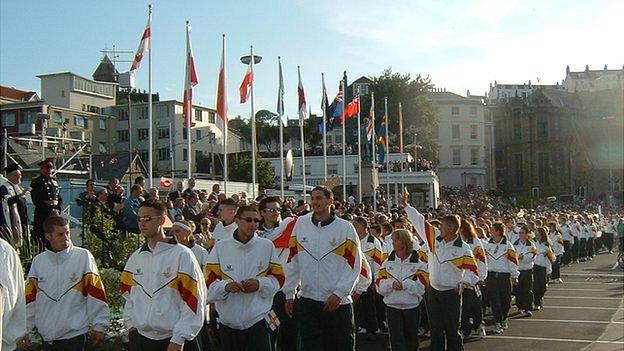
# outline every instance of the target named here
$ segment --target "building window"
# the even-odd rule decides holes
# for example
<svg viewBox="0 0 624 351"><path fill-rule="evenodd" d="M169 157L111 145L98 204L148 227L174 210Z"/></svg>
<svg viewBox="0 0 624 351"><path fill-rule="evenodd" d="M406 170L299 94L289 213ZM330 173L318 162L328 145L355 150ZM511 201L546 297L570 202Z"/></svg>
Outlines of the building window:
<svg viewBox="0 0 624 351"><path fill-rule="evenodd" d="M208 117L209 115L209 121L207 122L214 123L215 123L215 112L209 111Z"/></svg>
<svg viewBox="0 0 624 351"><path fill-rule="evenodd" d="M458 116L460 114L459 111L459 107L455 106L453 106L452 109L452 115L454 116Z"/></svg>
<svg viewBox="0 0 624 351"><path fill-rule="evenodd" d="M523 185L523 163L522 154L515 154L514 156L515 174L516 186L518 187L522 187Z"/></svg>
<svg viewBox="0 0 624 351"><path fill-rule="evenodd" d="M74 123L77 127L86 128L88 127L87 118L83 116L78 115L74 115Z"/></svg>
<svg viewBox="0 0 624 351"><path fill-rule="evenodd" d="M104 130L106 129L106 123L104 119L100 118L99 121L99 129Z"/></svg>
<svg viewBox="0 0 624 351"><path fill-rule="evenodd" d="M477 114L477 107L473 106L471 106L470 109L470 115L472 116L476 116Z"/></svg>
<svg viewBox="0 0 624 351"><path fill-rule="evenodd" d="M188 139L187 130L187 128L185 127L183 127L183 139L186 140Z"/></svg>
<svg viewBox="0 0 624 351"><path fill-rule="evenodd" d="M107 153L106 143L104 142L99 142L99 152L102 153Z"/></svg>
<svg viewBox="0 0 624 351"><path fill-rule="evenodd" d="M158 159L159 161L163 161L170 160L170 149L168 148L160 148L157 150L158 154Z"/></svg>
<svg viewBox="0 0 624 351"><path fill-rule="evenodd" d="M546 120L542 119L539 119L537 123L537 136L541 138L547 138L548 136L548 123Z"/></svg>
<svg viewBox="0 0 624 351"><path fill-rule="evenodd" d="M306 165L305 168L305 175L311 175L311 165Z"/></svg>
<svg viewBox="0 0 624 351"><path fill-rule="evenodd" d="M54 111L53 115L52 117L54 122L61 123L63 123L64 122L62 114L60 111Z"/></svg>
<svg viewBox="0 0 624 351"><path fill-rule="evenodd" d="M328 163L327 168L328 175L337 175L338 173L338 165L336 164L329 164Z"/></svg>
<svg viewBox="0 0 624 351"><path fill-rule="evenodd" d="M6 112L2 114L3 126L8 127L14 127L16 123L16 117L15 112Z"/></svg>
<svg viewBox="0 0 624 351"><path fill-rule="evenodd" d="M545 186L550 185L550 174L551 170L550 159L550 154L547 152L538 152L538 170L539 184Z"/></svg>
<svg viewBox="0 0 624 351"><path fill-rule="evenodd" d="M138 140L142 141L143 140L147 140L149 135L149 130L146 128L141 128L139 129L138 130Z"/></svg>
<svg viewBox="0 0 624 351"><path fill-rule="evenodd" d="M188 152L186 148L184 148L183 151L183 161L187 161L188 159L187 154Z"/></svg>
<svg viewBox="0 0 624 351"><path fill-rule="evenodd" d="M117 133L117 141L120 142L128 142L129 138L128 130L118 130Z"/></svg>
<svg viewBox="0 0 624 351"><path fill-rule="evenodd" d="M479 163L479 159L478 161L479 155L479 149L477 148L472 148L470 151L470 164L473 165L478 165Z"/></svg>
<svg viewBox="0 0 624 351"><path fill-rule="evenodd" d="M137 119L146 119L148 114L147 107L139 107L137 113Z"/></svg>
<svg viewBox="0 0 624 351"><path fill-rule="evenodd" d="M452 139L458 140L459 138L460 140L460 125L452 125Z"/></svg>
<svg viewBox="0 0 624 351"><path fill-rule="evenodd" d="M470 139L474 140L478 139L478 125L470 125Z"/></svg>
<svg viewBox="0 0 624 351"><path fill-rule="evenodd" d="M128 120L128 110L126 109L121 109L117 111L119 112L118 113L119 121L123 121Z"/></svg>
<svg viewBox="0 0 624 351"><path fill-rule="evenodd" d="M461 165L461 149L459 148L452 148L452 163L454 166L458 166Z"/></svg>
<svg viewBox="0 0 624 351"><path fill-rule="evenodd" d="M159 128L158 131L158 139L169 139L170 137L170 133L169 128Z"/></svg>
<svg viewBox="0 0 624 351"><path fill-rule="evenodd" d="M520 140L522 137L522 133L521 124L519 123L514 123L513 128L513 139L516 140Z"/></svg>
<svg viewBox="0 0 624 351"><path fill-rule="evenodd" d="M469 184L474 186L478 185L477 182L477 177L472 176L472 177L469 178Z"/></svg>
<svg viewBox="0 0 624 351"><path fill-rule="evenodd" d="M201 130L197 129L196 132L196 141L197 141L201 140L202 136Z"/></svg>
<svg viewBox="0 0 624 351"><path fill-rule="evenodd" d="M195 112L195 121L200 121L204 120L202 118L202 111L198 109L196 109Z"/></svg>

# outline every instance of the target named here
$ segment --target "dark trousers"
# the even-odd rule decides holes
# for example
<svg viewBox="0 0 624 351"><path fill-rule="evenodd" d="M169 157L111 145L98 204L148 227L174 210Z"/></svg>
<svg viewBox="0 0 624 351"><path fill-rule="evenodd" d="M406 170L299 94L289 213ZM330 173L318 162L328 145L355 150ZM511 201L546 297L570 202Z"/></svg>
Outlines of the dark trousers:
<svg viewBox="0 0 624 351"><path fill-rule="evenodd" d="M429 319L431 334L431 351L442 351L447 350L451 351L463 350L463 345L462 338L459 332L461 308L461 297L455 290L439 291L430 286L428 294L429 300L427 306L429 310Z"/></svg>
<svg viewBox="0 0 624 351"><path fill-rule="evenodd" d="M561 277L560 269L562 257L562 255L558 255L557 257L556 255L556 259L552 264L552 272L550 278L553 279L553 280L558 279Z"/></svg>
<svg viewBox="0 0 624 351"><path fill-rule="evenodd" d="M614 233L603 233L603 241L607 250L612 251L614 247Z"/></svg>
<svg viewBox="0 0 624 351"><path fill-rule="evenodd" d="M571 263L571 243L568 241L564 241L564 253L561 262L563 265L567 265Z"/></svg>
<svg viewBox="0 0 624 351"><path fill-rule="evenodd" d="M461 330L466 334L470 334L472 330L477 330L481 324L483 319L483 316L481 308L481 302L474 289L469 289L467 288L463 290L462 297L461 327ZM472 319L472 322L469 320Z"/></svg>
<svg viewBox="0 0 624 351"><path fill-rule="evenodd" d="M383 296L376 291L374 293L375 297L376 311L376 314L377 324L379 328L384 329L384 322L386 322L386 306L384 302L383 301Z"/></svg>
<svg viewBox="0 0 624 351"><path fill-rule="evenodd" d="M170 338L159 340L154 340L146 337L142 335L136 330L132 330L129 334L129 340L128 351L166 351L168 346L170 342ZM200 347L196 339L194 339L185 342L183 346L184 351L200 351Z"/></svg>
<svg viewBox="0 0 624 351"><path fill-rule="evenodd" d="M43 351L81 351L85 350L86 345L87 341L87 334L84 334L68 339L57 340L49 342L43 342L42 346Z"/></svg>
<svg viewBox="0 0 624 351"><path fill-rule="evenodd" d="M285 310L285 296L283 292L279 291L275 296L273 302L273 310L280 321L280 324L277 330L271 332L271 344L274 350L278 348L283 351L296 350L297 344L297 328L295 319L288 316Z"/></svg>
<svg viewBox="0 0 624 351"><path fill-rule="evenodd" d="M300 338L300 351L353 351L355 347L355 337L353 312L351 304L341 305L337 310L330 312L324 312L323 309L324 302L317 301L306 298L300 298L296 304L296 310L299 334Z"/></svg>
<svg viewBox="0 0 624 351"><path fill-rule="evenodd" d="M533 304L533 269L521 270L518 280L518 284L516 287L516 306L521 310L532 310Z"/></svg>
<svg viewBox="0 0 624 351"><path fill-rule="evenodd" d="M571 257L572 261L577 261L579 258L579 253L580 249L579 245L579 241L578 237L574 237L573 240L572 248L571 249Z"/></svg>
<svg viewBox="0 0 624 351"><path fill-rule="evenodd" d="M579 241L579 259L582 259L587 257L587 239L585 238L581 238Z"/></svg>
<svg viewBox="0 0 624 351"><path fill-rule="evenodd" d="M372 288L372 283L367 291L363 292L360 297L358 303L354 305L354 312L356 325L362 327L366 329L367 333L375 333L378 328L377 323L376 315L375 292Z"/></svg>
<svg viewBox="0 0 624 351"><path fill-rule="evenodd" d="M390 344L392 351L416 351L419 349L418 330L420 316L419 307L404 310L387 307L386 310L386 314L388 322L389 336Z"/></svg>
<svg viewBox="0 0 624 351"><path fill-rule="evenodd" d="M596 239L592 237L587 239L587 256L593 258L595 255L595 243Z"/></svg>
<svg viewBox="0 0 624 351"><path fill-rule="evenodd" d="M507 319L511 302L511 282L509 273L488 272L486 282L491 309L496 323L502 323L502 321Z"/></svg>
<svg viewBox="0 0 624 351"><path fill-rule="evenodd" d="M427 299L423 298L419 306L420 312L420 327L422 327L425 332L429 331L430 329L430 325L429 321L427 303Z"/></svg>
<svg viewBox="0 0 624 351"><path fill-rule="evenodd" d="M535 265L533 269L533 284L534 304L539 306L543 306L543 298L545 294L546 290L546 280L547 276L546 271L546 267Z"/></svg>
<svg viewBox="0 0 624 351"><path fill-rule="evenodd" d="M231 328L222 324L220 325L219 334L221 341L222 349L229 351L271 351L272 349L270 335L270 330L266 321L263 319L249 328L241 330ZM186 347L183 349L186 351Z"/></svg>

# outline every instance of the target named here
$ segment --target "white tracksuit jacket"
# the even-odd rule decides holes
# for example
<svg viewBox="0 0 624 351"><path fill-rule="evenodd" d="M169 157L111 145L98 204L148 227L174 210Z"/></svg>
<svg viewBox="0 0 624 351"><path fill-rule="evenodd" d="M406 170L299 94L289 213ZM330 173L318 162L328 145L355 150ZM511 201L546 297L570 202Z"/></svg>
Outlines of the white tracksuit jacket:
<svg viewBox="0 0 624 351"><path fill-rule="evenodd" d="M389 256L387 260L383 263L376 283L379 293L384 296L383 302L389 307L404 310L418 307L424 295L426 289L429 283L428 266L427 262L420 260L418 253L414 250L405 260L401 260L394 251ZM403 290L395 290L392 285L395 281L399 282L403 285Z"/></svg>
<svg viewBox="0 0 624 351"><path fill-rule="evenodd" d="M26 317L24 291L24 280L23 269L17 252L12 248L8 242L0 238L0 264L4 267L0 269L0 350L15 350L17 341L26 333Z"/></svg>

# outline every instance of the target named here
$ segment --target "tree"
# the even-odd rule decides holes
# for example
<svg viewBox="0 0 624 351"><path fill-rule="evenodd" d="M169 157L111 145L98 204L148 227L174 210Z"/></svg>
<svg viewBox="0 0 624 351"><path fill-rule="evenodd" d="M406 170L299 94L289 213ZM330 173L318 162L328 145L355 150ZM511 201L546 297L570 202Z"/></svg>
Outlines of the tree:
<svg viewBox="0 0 624 351"><path fill-rule="evenodd" d="M252 163L251 156L247 154L239 154L234 157L229 157L229 162L228 166L230 179L234 181L248 182L252 182ZM259 187L263 189L272 188L275 186L275 178L272 167L268 161L257 159L256 176Z"/></svg>
<svg viewBox="0 0 624 351"><path fill-rule="evenodd" d="M240 134L243 139L248 142L251 142L251 129L249 123L240 116L236 116L238 117L232 119L228 121L228 124L229 128L235 131Z"/></svg>
<svg viewBox="0 0 624 351"><path fill-rule="evenodd" d="M418 156L432 160L437 160L437 144L433 139L433 131L437 123L435 106L427 98L427 93L432 86L430 78L417 75L413 78L408 74L395 73L389 67L379 76L373 78L369 90L375 93L375 104L376 130L381 127L380 122L384 112L384 97L388 97L388 105L390 141L390 145L398 145L399 135L398 103L402 102L403 126L403 134L404 146L412 143L416 133L416 142L423 147ZM361 116L367 116L371 104L370 95L362 97Z"/></svg>
<svg viewBox="0 0 624 351"><path fill-rule="evenodd" d="M257 142L266 148L268 152L278 151L279 147L280 141L279 129L280 117L276 114L265 109L256 112ZM284 134L284 143L288 142L291 138L286 134Z"/></svg>

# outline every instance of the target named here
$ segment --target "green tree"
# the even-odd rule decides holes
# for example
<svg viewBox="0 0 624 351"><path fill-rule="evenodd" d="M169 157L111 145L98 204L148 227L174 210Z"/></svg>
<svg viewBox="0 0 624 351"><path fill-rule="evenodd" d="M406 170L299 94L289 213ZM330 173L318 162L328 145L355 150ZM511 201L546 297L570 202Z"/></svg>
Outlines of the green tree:
<svg viewBox="0 0 624 351"><path fill-rule="evenodd" d="M376 128L380 128L381 117L384 113L384 97L388 97L389 130L391 138L391 145L398 145L399 139L399 115L398 104L402 102L403 126L403 136L404 146L413 143L415 133L417 143L422 145L423 149L419 151L419 156L432 160L437 160L437 144L433 139L433 131L437 123L435 106L427 98L427 93L432 86L430 78L419 75L413 77L409 74L394 73L389 67L380 76L372 78L373 82L369 88L375 95L375 106ZM369 95L362 97L362 116L367 116L371 103Z"/></svg>
<svg viewBox="0 0 624 351"><path fill-rule="evenodd" d="M264 146L267 151L271 152L279 150L280 139L279 130L280 117L276 114L270 111L264 109L256 112L256 118L257 140L258 144ZM290 136L284 133L284 143L286 143L290 140Z"/></svg>
<svg viewBox="0 0 624 351"><path fill-rule="evenodd" d="M252 182L252 160L250 155L246 154L239 154L232 157L230 157L228 166L230 179L234 181L247 182ZM272 167L271 168L269 161L257 159L256 176L259 187L263 189L272 188L275 186L275 178Z"/></svg>

